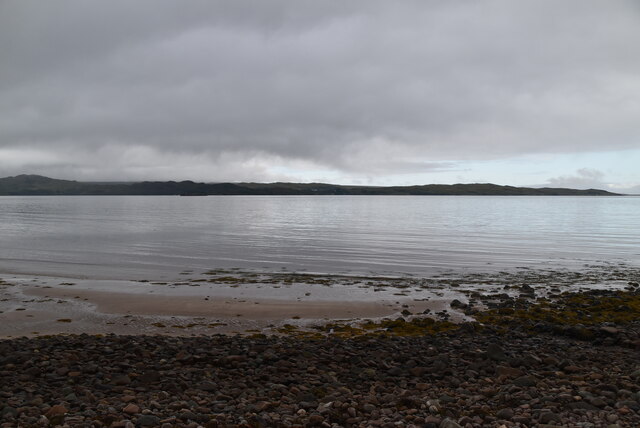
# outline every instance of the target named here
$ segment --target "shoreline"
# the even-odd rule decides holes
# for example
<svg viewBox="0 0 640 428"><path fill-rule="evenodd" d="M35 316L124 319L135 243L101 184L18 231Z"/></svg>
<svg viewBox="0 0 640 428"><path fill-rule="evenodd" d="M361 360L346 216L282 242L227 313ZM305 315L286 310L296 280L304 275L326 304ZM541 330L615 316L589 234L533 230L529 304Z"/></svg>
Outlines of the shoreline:
<svg viewBox="0 0 640 428"><path fill-rule="evenodd" d="M451 299L430 293L430 298L416 298L392 288L384 291L369 288L352 290L349 298L342 298L345 290L324 285L295 283L287 286L275 284L264 285L257 288L255 284L228 284L224 287L199 283L200 278L186 284L182 278L178 286L161 283L133 281L106 281L49 277L14 276L13 279L0 281L0 338L71 333L92 333L191 335L201 334L236 333L242 334L275 331L286 323L304 327L336 321L372 319L400 316L403 310L421 313L427 310L433 313L448 310ZM453 312L452 317L457 320L467 319L463 314ZM327 276L317 280L324 282ZM111 290L100 290L104 286Z"/></svg>
<svg viewBox="0 0 640 428"><path fill-rule="evenodd" d="M142 322L156 315L108 314L106 310L125 311L146 301L151 309L158 305L170 313L189 300L198 308L205 303L198 294L206 283L213 289L226 282L229 291L244 292L238 278L217 272L183 286L133 284L135 292L106 296L107 292L81 288L79 284L56 285L24 280L20 285L0 281L0 292L29 297L32 302L15 299L14 303L85 309L84 315L101 321L122 319L131 325L104 324L105 332L69 331L58 334L0 339L0 374L5 384L0 387L0 421L3 427L46 426L113 428L157 427L163 428L334 427L520 428L539 427L619 428L640 426L640 286L637 275L622 283L575 286L512 284L512 277L484 289L454 282L424 288L413 293L430 293L447 303L448 312L424 314L410 311L379 319L324 320L320 325L307 325L304 318L265 329L256 318L252 329L241 322L223 327L245 331L199 331L208 317L157 317L179 323L202 318L202 325L146 329ZM309 286L340 290L345 284L325 284L326 277L295 277ZM275 302L279 305L334 305L330 300ZM454 288L465 300L445 300L445 288ZM407 284L386 282L390 296ZM474 320L451 323L454 311ZM30 310L14 311L0 315L18 319ZM160 287L169 295L148 294ZM80 322L55 323L72 327ZM47 294L52 301L37 302ZM71 298L76 303L55 303ZM195 295L178 296L188 290Z"/></svg>
<svg viewBox="0 0 640 428"><path fill-rule="evenodd" d="M626 279L639 277L637 270L617 271L595 268L578 274L574 272L525 270L515 273L456 275L441 275L432 278L329 275L289 272L259 272L234 269L215 269L201 272L185 271L171 279L123 281L26 275L13 275L0 280L0 338L23 336L90 333L189 335L278 333L285 325L304 330L336 322L356 324L368 320L376 322L387 319L428 317L457 323L474 320L474 313L507 299L522 297L535 298L558 295L565 291L586 291L594 289L625 289Z"/></svg>

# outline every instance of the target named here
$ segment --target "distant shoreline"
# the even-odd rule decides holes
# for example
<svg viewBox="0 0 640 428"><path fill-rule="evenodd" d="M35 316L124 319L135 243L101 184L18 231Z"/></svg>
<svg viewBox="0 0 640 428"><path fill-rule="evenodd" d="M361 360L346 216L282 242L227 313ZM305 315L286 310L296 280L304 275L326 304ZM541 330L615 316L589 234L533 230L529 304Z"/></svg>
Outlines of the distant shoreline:
<svg viewBox="0 0 640 428"><path fill-rule="evenodd" d="M149 181L125 183L96 183L61 180L35 175L18 175L20 176L0 178L0 196L108 196L112 195L131 196L205 196L228 195L289 195L293 196L332 195L361 195L365 196L384 195L419 196L596 196L629 196L598 189L536 188L506 186L487 183L459 184L446 185L436 184L405 186L357 186L320 183L199 183L191 181Z"/></svg>

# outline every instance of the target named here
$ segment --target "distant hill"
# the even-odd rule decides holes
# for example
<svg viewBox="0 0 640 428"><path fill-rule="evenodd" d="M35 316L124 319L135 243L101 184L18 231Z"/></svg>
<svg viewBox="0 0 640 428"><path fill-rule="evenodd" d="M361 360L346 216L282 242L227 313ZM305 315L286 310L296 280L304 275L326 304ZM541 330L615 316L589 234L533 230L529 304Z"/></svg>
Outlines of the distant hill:
<svg viewBox="0 0 640 428"><path fill-rule="evenodd" d="M407 186L392 186L388 187L339 185L319 183L198 183L191 181L183 181L116 183L103 182L95 183L53 179L37 175L20 175L13 177L0 178L0 195L177 195L194 196L217 195L494 195L517 196L543 196L547 195L570 196L615 196L620 194L595 189L581 190L561 188L529 188L497 185L493 184L465 184L443 185L438 184Z"/></svg>

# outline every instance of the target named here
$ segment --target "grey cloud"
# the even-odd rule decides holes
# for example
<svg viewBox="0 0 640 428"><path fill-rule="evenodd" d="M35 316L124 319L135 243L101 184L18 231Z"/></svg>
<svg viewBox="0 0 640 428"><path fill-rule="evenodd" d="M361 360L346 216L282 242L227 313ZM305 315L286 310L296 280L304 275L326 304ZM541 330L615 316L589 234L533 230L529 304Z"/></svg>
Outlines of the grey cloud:
<svg viewBox="0 0 640 428"><path fill-rule="evenodd" d="M613 183L607 180L607 175L598 169L588 168L577 169L574 174L564 175L556 177L550 178L546 184L542 186L534 186L537 187L555 187L581 189L602 189L618 193L627 194L640 194L640 186L629 186L622 183Z"/></svg>
<svg viewBox="0 0 640 428"><path fill-rule="evenodd" d="M549 179L548 184L551 187L573 188L584 189L592 188L605 189L609 187L604 181L605 175L603 172L596 169L587 168L583 168L576 171L575 175L565 175Z"/></svg>
<svg viewBox="0 0 640 428"><path fill-rule="evenodd" d="M373 172L394 173L455 168L455 161L504 158L516 154L606 150L638 147L636 118L640 117L640 44L640 12L635 1L466 1L272 1L71 1L43 2L19 0L0 2L0 148L37 152L49 163L40 166L89 176L162 174L178 168L199 160L194 175L216 178L224 172L228 179L269 179L270 165L302 162L347 173ZM148 168L127 163L126 154L134 150L147 154ZM17 157L0 161L0 168L7 172L21 168ZM91 163L91 154L108 153L109 164Z"/></svg>

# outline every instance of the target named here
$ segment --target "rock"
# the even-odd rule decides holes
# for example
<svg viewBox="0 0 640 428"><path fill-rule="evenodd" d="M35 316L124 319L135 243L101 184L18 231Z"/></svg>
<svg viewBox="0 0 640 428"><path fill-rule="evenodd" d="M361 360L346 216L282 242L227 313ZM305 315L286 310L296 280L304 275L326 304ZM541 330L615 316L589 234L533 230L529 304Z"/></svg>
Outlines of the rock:
<svg viewBox="0 0 640 428"><path fill-rule="evenodd" d="M615 406L617 408L626 407L633 410L637 412L640 411L640 405L637 401L631 400L623 400L618 402L617 402Z"/></svg>
<svg viewBox="0 0 640 428"><path fill-rule="evenodd" d="M600 331L606 334L611 335L615 335L619 333L619 329L618 329L614 327L606 326L604 326L600 328Z"/></svg>
<svg viewBox="0 0 640 428"><path fill-rule="evenodd" d="M447 403L453 403L457 401L457 399L446 394L442 394L438 399L438 401L446 404Z"/></svg>
<svg viewBox="0 0 640 428"><path fill-rule="evenodd" d="M147 427L155 426L159 425L160 420L157 416L153 415L143 415L137 418L136 424L139 426Z"/></svg>
<svg viewBox="0 0 640 428"><path fill-rule="evenodd" d="M370 413L376 410L376 406L373 405L369 403L367 403L363 405L363 409L366 413Z"/></svg>
<svg viewBox="0 0 640 428"><path fill-rule="evenodd" d="M125 407L124 406L123 412L128 414L132 415L140 413L140 408L136 404L130 403Z"/></svg>
<svg viewBox="0 0 640 428"><path fill-rule="evenodd" d="M496 373L498 376L517 377L523 376L524 372L521 370L516 368L505 366L500 366L496 367Z"/></svg>
<svg viewBox="0 0 640 428"><path fill-rule="evenodd" d="M160 373L155 370L146 370L142 375L138 377L139 381L144 384L151 384L159 382L161 378Z"/></svg>
<svg viewBox="0 0 640 428"><path fill-rule="evenodd" d="M521 376L521 377L514 379L512 382L514 385L522 387L531 387L536 386L537 382L534 377L528 376Z"/></svg>
<svg viewBox="0 0 640 428"><path fill-rule="evenodd" d="M462 428L458 423L449 418L446 418L440 423L439 428Z"/></svg>
<svg viewBox="0 0 640 428"><path fill-rule="evenodd" d="M582 410L597 411L600 409L599 408L586 402L582 401L578 401L578 402L569 403L566 407L572 410Z"/></svg>
<svg viewBox="0 0 640 428"><path fill-rule="evenodd" d="M488 358L495 361L503 361L507 360L507 356L505 354L503 350L499 345L495 344L491 344L487 347L486 354L487 358Z"/></svg>
<svg viewBox="0 0 640 428"><path fill-rule="evenodd" d="M512 419L514 415L514 411L510 408L505 408L500 410L496 413L496 417L500 419L510 420Z"/></svg>
<svg viewBox="0 0 640 428"><path fill-rule="evenodd" d="M520 287L520 291L524 294L535 294L535 289L529 285L527 284L525 284Z"/></svg>
<svg viewBox="0 0 640 428"><path fill-rule="evenodd" d="M606 406L607 404L602 398L598 397L594 397L589 400L589 402L590 404L596 407L600 407L601 408Z"/></svg>
<svg viewBox="0 0 640 428"><path fill-rule="evenodd" d="M324 421L324 417L318 414L313 414L308 417L309 426L317 426L321 425Z"/></svg>
<svg viewBox="0 0 640 428"><path fill-rule="evenodd" d="M442 420L438 417L433 415L430 415L425 417L424 422L426 426L435 427L439 427Z"/></svg>
<svg viewBox="0 0 640 428"><path fill-rule="evenodd" d="M450 304L450 307L458 309L465 309L469 306L457 299L453 299Z"/></svg>
<svg viewBox="0 0 640 428"><path fill-rule="evenodd" d="M557 414L553 412L545 412L541 414L539 418L540 423L545 424L547 424L551 422L562 422L562 421L561 417Z"/></svg>
<svg viewBox="0 0 640 428"><path fill-rule="evenodd" d="M455 329L424 336L404 337L366 336L355 339L336 336L305 338L282 336L199 335L195 330L175 333L195 336L161 336L77 335L0 339L0 428L61 426L128 427L168 427L199 428L292 426L296 427L369 426L378 428L409 427L552 427L601 428L613 423L623 427L639 426L640 374L637 351L622 348L622 343L599 332L600 325L590 326L597 334L596 342L579 342L564 335L547 321L540 321L549 327L543 334L522 327L504 331L488 323L473 329ZM640 320L618 325L620 338L630 338L640 330ZM513 304L523 308L537 303L516 300ZM403 327L420 327L420 317ZM61 377L56 368L68 366L68 373ZM130 383L116 385L117 378L126 376ZM430 330L438 325L436 320L423 323ZM65 408L56 413L54 404ZM46 418L47 411L59 415ZM82 376L68 376L77 370ZM182 359L175 358L183 350Z"/></svg>
<svg viewBox="0 0 640 428"><path fill-rule="evenodd" d="M5 406L0 412L0 416L4 417L2 418L8 417L13 418L17 417L18 413L17 409L13 407L9 406Z"/></svg>
<svg viewBox="0 0 640 428"><path fill-rule="evenodd" d="M131 379L126 375L122 375L124 376L119 376L113 379L112 382L115 385L121 386L125 386L131 383Z"/></svg>
<svg viewBox="0 0 640 428"><path fill-rule="evenodd" d="M68 410L62 405L53 405L45 414L45 416L49 419L51 419L57 416L62 416L68 413Z"/></svg>
<svg viewBox="0 0 640 428"><path fill-rule="evenodd" d="M208 381L205 381L201 383L200 382L199 389L209 392L214 392L218 391L218 388L216 384L212 382Z"/></svg>

